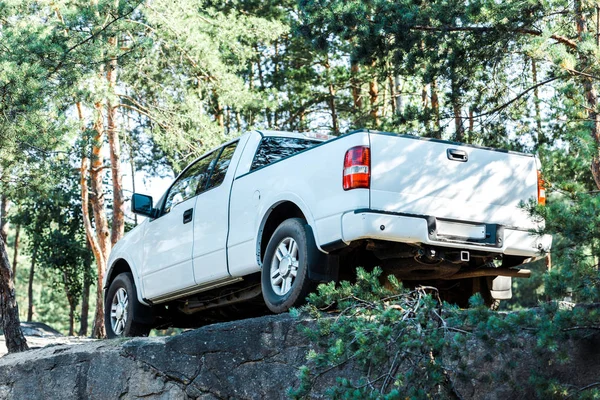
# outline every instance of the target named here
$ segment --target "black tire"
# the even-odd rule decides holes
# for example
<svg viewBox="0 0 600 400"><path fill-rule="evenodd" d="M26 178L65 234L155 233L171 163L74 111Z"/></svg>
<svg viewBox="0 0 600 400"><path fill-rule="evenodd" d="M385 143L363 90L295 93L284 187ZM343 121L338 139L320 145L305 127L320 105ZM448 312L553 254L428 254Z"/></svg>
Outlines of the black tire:
<svg viewBox="0 0 600 400"><path fill-rule="evenodd" d="M308 277L309 261L317 259L319 251L314 244L314 240L307 224L302 218L292 218L286 220L279 225L270 239L264 255L261 277L261 282L263 297L268 308L275 313L281 313L303 304L310 291L314 289L315 285ZM274 263L283 263L277 259L276 251L281 245L288 246L291 242L287 239L293 239L297 245L297 256L289 270L295 269L296 276L291 279L291 287L283 293L284 283L280 289L274 282L277 278L273 278L271 273ZM291 276L280 273L281 280L286 280L285 276ZM294 259L291 255L290 259ZM285 270L285 266L281 267Z"/></svg>
<svg viewBox="0 0 600 400"><path fill-rule="evenodd" d="M147 336L152 328L151 325L144 324L137 322L136 310L138 310L142 307L148 307L138 302L134 279L131 273L127 272L118 275L111 283L105 298L104 309L105 314L104 319L106 333L108 338ZM114 310L119 313L121 318L112 319L111 315L113 304L118 302L117 307L121 305L120 309ZM122 303L119 298L117 292L121 295L125 292L127 299L126 306L122 307ZM119 320L118 324L114 323Z"/></svg>

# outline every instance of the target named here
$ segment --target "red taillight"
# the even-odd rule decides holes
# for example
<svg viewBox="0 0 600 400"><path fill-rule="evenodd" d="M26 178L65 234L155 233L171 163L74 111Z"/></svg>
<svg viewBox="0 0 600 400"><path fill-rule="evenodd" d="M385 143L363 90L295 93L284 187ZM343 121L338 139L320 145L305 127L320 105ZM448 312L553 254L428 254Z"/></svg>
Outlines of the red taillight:
<svg viewBox="0 0 600 400"><path fill-rule="evenodd" d="M537 170L538 182L537 192L538 196L538 204L541 205L545 205L546 203L546 183L544 179L543 178L541 171Z"/></svg>
<svg viewBox="0 0 600 400"><path fill-rule="evenodd" d="M370 150L368 146L357 146L348 150L345 155L343 173L343 186L344 190L349 190L359 188L370 188Z"/></svg>

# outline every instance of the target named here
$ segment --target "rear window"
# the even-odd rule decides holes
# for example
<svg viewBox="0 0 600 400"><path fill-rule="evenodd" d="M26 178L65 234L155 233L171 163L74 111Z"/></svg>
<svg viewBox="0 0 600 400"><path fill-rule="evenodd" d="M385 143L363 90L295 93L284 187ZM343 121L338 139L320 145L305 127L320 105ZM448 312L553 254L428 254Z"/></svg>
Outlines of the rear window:
<svg viewBox="0 0 600 400"><path fill-rule="evenodd" d="M261 142L255 156L250 171L254 170L270 164L277 161L291 156L299 152L312 147L320 143L320 141L316 141L296 138L276 137L264 137Z"/></svg>

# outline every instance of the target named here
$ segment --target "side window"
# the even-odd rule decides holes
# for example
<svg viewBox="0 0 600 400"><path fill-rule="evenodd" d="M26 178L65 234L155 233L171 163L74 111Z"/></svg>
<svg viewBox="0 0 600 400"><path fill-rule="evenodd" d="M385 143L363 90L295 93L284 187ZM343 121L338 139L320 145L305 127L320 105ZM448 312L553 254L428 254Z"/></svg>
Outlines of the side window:
<svg viewBox="0 0 600 400"><path fill-rule="evenodd" d="M206 190L221 185L224 179L232 158L236 148L238 142L234 142L225 147L222 152L217 162L214 167L213 171L210 177Z"/></svg>
<svg viewBox="0 0 600 400"><path fill-rule="evenodd" d="M262 139L251 166L250 171L263 167L281 159L289 157L299 152L314 146L320 143L319 141L315 141L295 138L275 137L266 137Z"/></svg>
<svg viewBox="0 0 600 400"><path fill-rule="evenodd" d="M197 194L198 188L203 187L206 183L208 176L218 154L217 150L199 160L187 169L177 180L171 187L165 201L163 214L169 213L174 206L188 199L193 197Z"/></svg>

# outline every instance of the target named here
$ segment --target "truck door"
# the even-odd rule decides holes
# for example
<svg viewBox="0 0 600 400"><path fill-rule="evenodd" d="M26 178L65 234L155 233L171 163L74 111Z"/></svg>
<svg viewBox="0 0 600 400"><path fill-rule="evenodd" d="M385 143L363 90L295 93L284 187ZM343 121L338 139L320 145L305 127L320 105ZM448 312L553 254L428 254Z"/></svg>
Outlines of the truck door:
<svg viewBox="0 0 600 400"><path fill-rule="evenodd" d="M167 192L159 217L149 222L145 235L144 244L144 262L142 268L142 278L144 286L145 297L151 299L182 290L195 285L193 273L192 260L194 219L196 199L199 187L205 187L210 172L216 161L219 150L208 154L188 167L177 179Z"/></svg>
<svg viewBox="0 0 600 400"><path fill-rule="evenodd" d="M229 222L229 199L233 178L242 148L236 153L237 141L223 147L207 181L196 200L194 222L193 270L196 284L201 285L213 281L228 277L226 246Z"/></svg>

